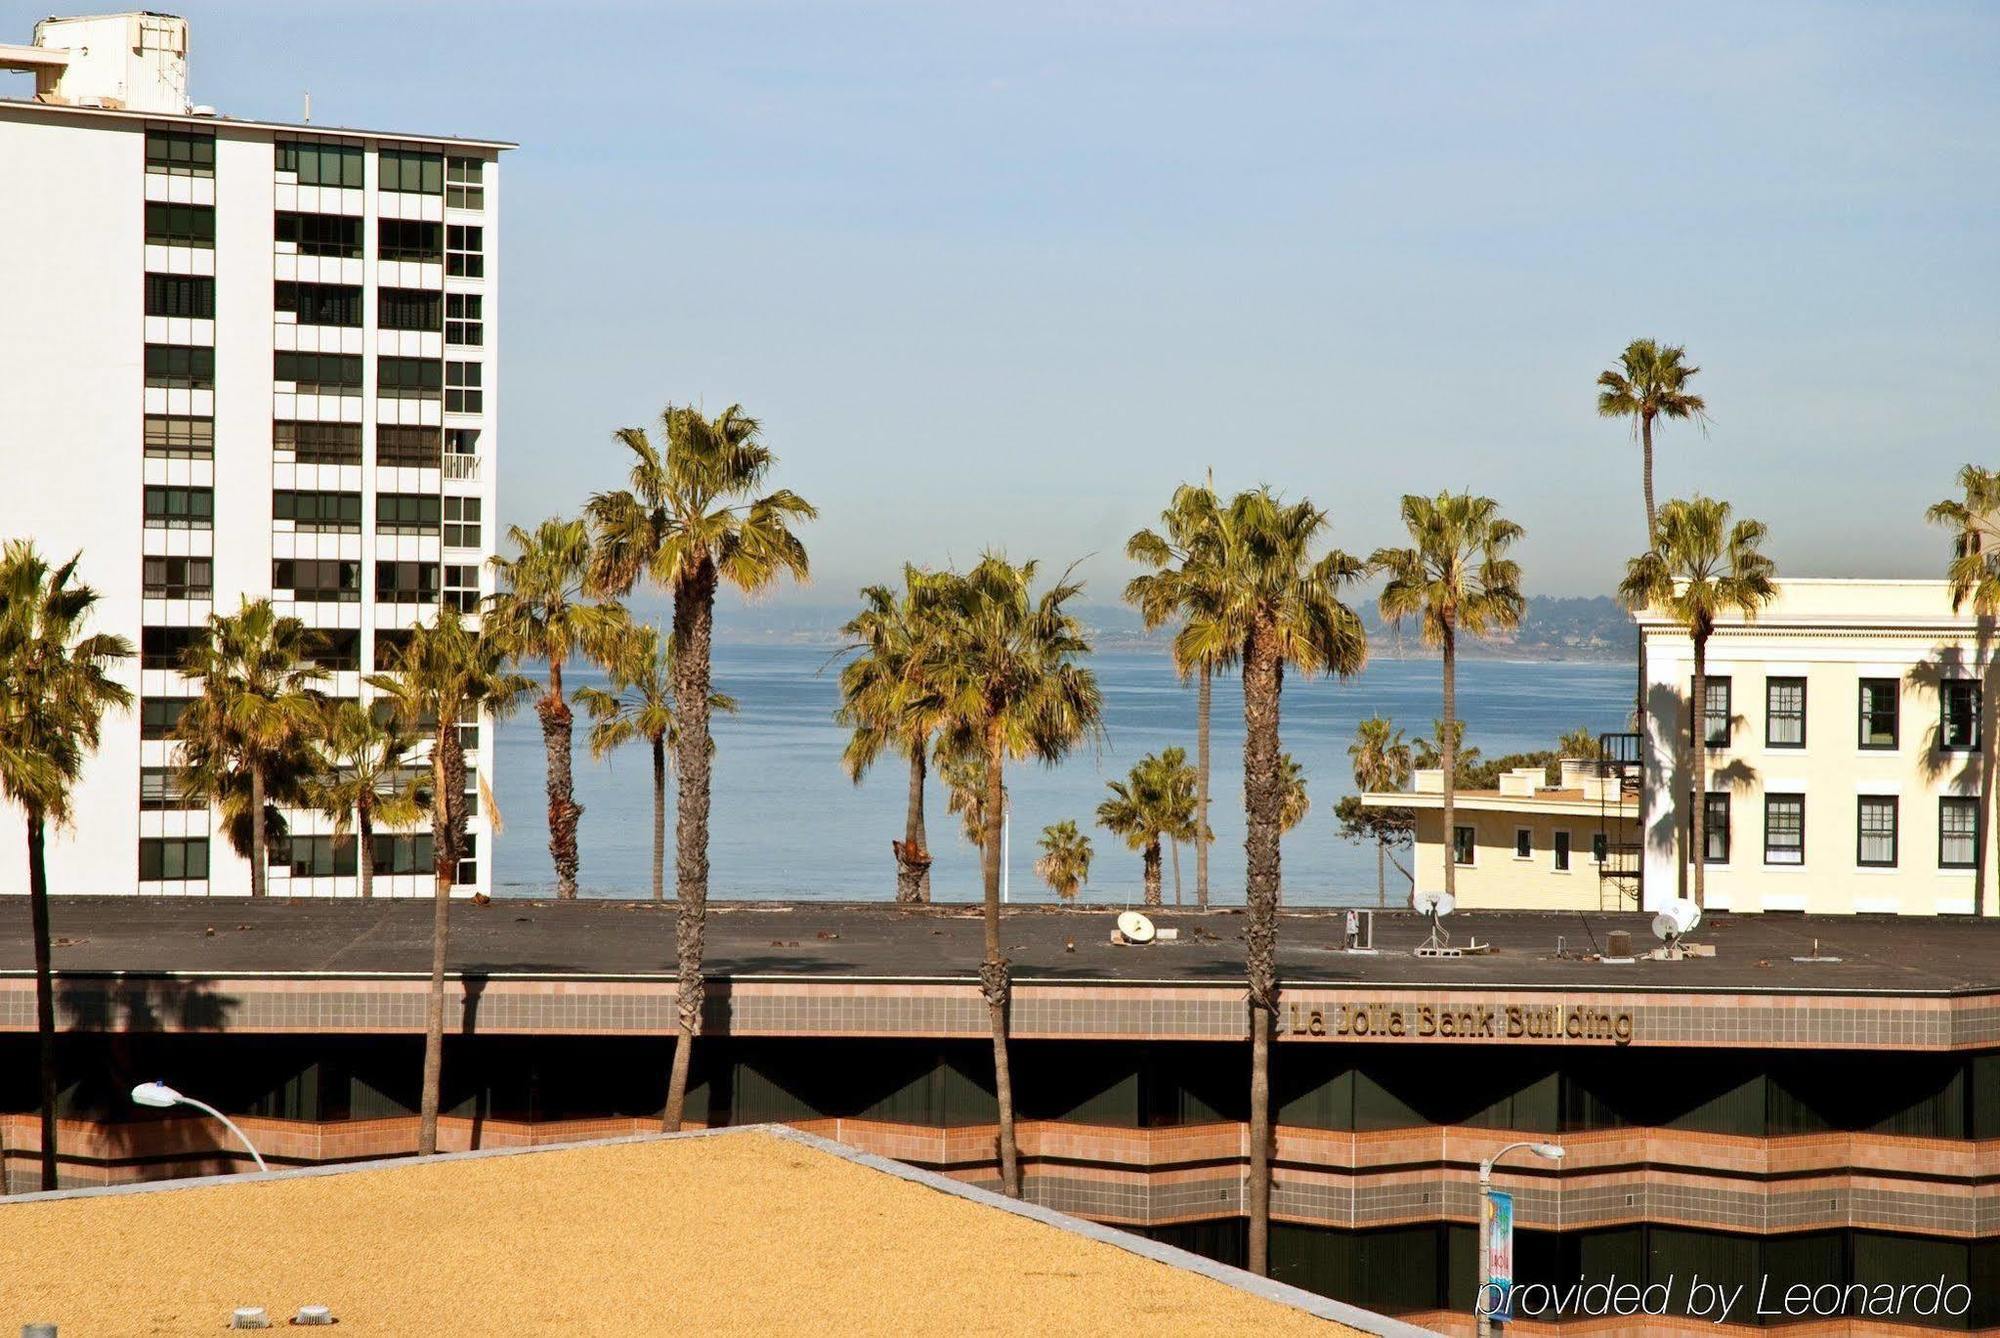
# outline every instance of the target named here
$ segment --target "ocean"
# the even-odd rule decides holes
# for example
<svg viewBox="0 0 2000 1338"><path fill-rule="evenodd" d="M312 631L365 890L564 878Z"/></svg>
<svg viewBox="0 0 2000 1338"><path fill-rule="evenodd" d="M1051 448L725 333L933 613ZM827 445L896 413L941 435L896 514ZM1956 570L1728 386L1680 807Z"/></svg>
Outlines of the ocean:
<svg viewBox="0 0 2000 1338"><path fill-rule="evenodd" d="M831 719L838 704L838 665L824 646L734 646L716 648L715 688L738 698L739 712L715 719L716 756L711 824L711 896L731 899L890 900L895 892L891 840L902 835L908 764L888 756L857 786L839 766L846 733ZM1083 899L1117 906L1141 900L1141 855L1093 822L1106 785L1148 752L1179 744L1194 758L1196 689L1180 682L1161 652L1116 652L1091 657L1104 699L1104 736L1053 768L1030 762L1010 766L1009 891L1017 903L1054 900L1032 870L1042 827L1067 817L1090 832L1097 852ZM1429 734L1440 709L1440 667L1435 661L1383 659L1349 681L1287 677L1282 702L1281 743L1304 767L1313 812L1283 843L1284 895L1287 905L1375 905L1375 850L1341 840L1332 805L1354 789L1347 750L1360 718L1385 713L1410 737ZM1552 747L1559 734L1582 725L1595 732L1625 727L1633 669L1614 663L1470 661L1458 666L1458 707L1469 743L1488 757ZM599 897L647 896L650 890L651 786L649 751L637 743L595 762L586 747L587 718L579 710L574 769L580 805L581 894ZM545 896L554 888L547 846L544 749L534 711L526 706L498 728L495 795L506 824L493 856L496 895ZM1239 683L1219 678L1214 692L1211 883L1216 902L1241 904L1243 879L1242 706ZM979 861L933 774L926 804L936 900L975 900L980 892ZM1193 903L1193 849L1181 851L1182 896ZM669 773L667 895L673 890L672 785ZM603 683L601 672L572 667L565 684ZM1390 868L1392 904L1408 897ZM1164 895L1171 905L1176 891L1169 857Z"/></svg>

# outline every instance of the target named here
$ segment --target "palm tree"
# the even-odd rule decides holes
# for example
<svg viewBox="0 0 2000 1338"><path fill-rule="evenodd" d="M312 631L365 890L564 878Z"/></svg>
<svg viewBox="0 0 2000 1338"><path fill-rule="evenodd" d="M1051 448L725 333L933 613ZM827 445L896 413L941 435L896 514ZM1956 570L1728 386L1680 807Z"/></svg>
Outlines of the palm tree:
<svg viewBox="0 0 2000 1338"><path fill-rule="evenodd" d="M1162 840L1190 840L1196 832L1194 769L1187 766L1185 749L1171 746L1160 753L1148 755L1133 766L1126 780L1107 782L1112 797L1100 803L1096 811L1097 822L1116 835L1124 836L1129 847L1142 853L1144 904L1153 907L1162 905Z"/></svg>
<svg viewBox="0 0 2000 1338"><path fill-rule="evenodd" d="M907 903L929 902L931 858L927 843L924 808L927 754L933 736L943 722L943 703L924 670L923 653L928 647L923 624L926 590L936 586L937 576L906 564L902 593L882 584L863 589L863 609L842 628L857 653L843 668L840 678L842 701L835 720L851 730L842 765L857 785L885 749L894 749L907 757L909 774L904 837L891 845L897 865L897 901Z"/></svg>
<svg viewBox="0 0 2000 1338"><path fill-rule="evenodd" d="M1033 757L1052 764L1100 727L1101 701L1095 677L1080 661L1090 650L1082 625L1066 607L1083 589L1065 575L1037 596L1033 589L1039 566L1033 560L1019 565L990 552L971 571L939 582L927 621L935 644L926 656L946 710L948 754L977 754L984 762L984 794L981 803L985 954L980 976L992 1030L1003 1188L1013 1198L1021 1195L1007 1039L1010 981L1000 938L1001 845L1006 761Z"/></svg>
<svg viewBox="0 0 2000 1338"><path fill-rule="evenodd" d="M316 740L325 768L307 784L310 803L333 820L335 837L345 837L352 828L358 837L358 888L361 898L372 898L373 835L377 827L408 827L422 820L430 801L429 789L412 772L412 754L418 739L392 718L383 719L354 701L332 700L325 705Z"/></svg>
<svg viewBox="0 0 2000 1338"><path fill-rule="evenodd" d="M760 439L760 424L734 404L711 419L694 407L669 405L661 414L662 449L640 428L620 429L616 436L633 454L628 489L593 495L586 510L597 532L594 570L597 588L622 596L645 578L672 595L677 769L677 1008L679 1027L662 1124L666 1132L680 1129L694 1036L699 1031L705 996L702 963L708 884L708 838L712 761L709 713L712 690L712 641L715 594L723 581L745 592L764 590L787 574L803 581L809 573L807 551L791 527L818 514L810 504L787 489L756 495L777 460Z"/></svg>
<svg viewBox="0 0 2000 1338"><path fill-rule="evenodd" d="M464 756L458 722L483 711L497 718L511 710L518 698L535 690L533 681L507 670L508 654L497 638L467 624L455 608L445 604L432 624L414 627L391 672L370 674L366 681L389 702L393 717L406 729L435 728L429 751L434 887L433 950L427 1008L418 1147L420 1156L435 1153L440 1100L445 968L448 949L450 896L463 848L466 817Z"/></svg>
<svg viewBox="0 0 2000 1338"><path fill-rule="evenodd" d="M183 743L182 786L186 794L204 797L227 810L233 799L247 806L252 896L267 893L269 808L274 799L303 803L308 743L317 729L324 700L315 687L326 675L311 659L317 636L297 618L278 615L269 599L244 600L235 615L209 614L206 637L188 648L181 673L202 685L200 693L178 720L175 736Z"/></svg>
<svg viewBox="0 0 2000 1338"><path fill-rule="evenodd" d="M1407 618L1419 618L1422 641L1442 650L1443 716L1437 727L1443 775L1443 827L1448 852L1454 829L1458 762L1455 756L1462 726L1455 716L1456 643L1460 634L1481 635L1518 626L1525 604L1519 586L1519 566L1505 554L1526 533L1520 525L1500 517L1496 500L1465 493L1444 492L1433 498L1409 494L1402 501L1402 518L1413 543L1411 547L1378 549L1370 564L1390 574L1379 600L1383 617L1399 625ZM1455 861L1445 858L1445 892L1455 895Z"/></svg>
<svg viewBox="0 0 2000 1338"><path fill-rule="evenodd" d="M546 752L549 841L559 900L577 897L579 856L577 831L582 809L575 801L572 768L573 713L564 693L563 668L575 653L603 663L614 653L629 623L624 607L614 601L594 602L588 597L593 551L589 528L582 519L549 518L531 532L513 525L508 532L518 555L488 559L503 587L487 601L482 620L487 635L494 637L516 663L539 659L547 662L547 686L536 702Z"/></svg>
<svg viewBox="0 0 2000 1338"><path fill-rule="evenodd" d="M1413 767L1411 748L1405 741L1403 730L1395 728L1388 717L1375 715L1364 719L1358 724L1355 742L1348 748L1356 789L1363 793L1383 793L1403 790L1409 785ZM1378 827L1374 834L1378 857L1378 903L1386 906L1386 864L1390 832Z"/></svg>
<svg viewBox="0 0 2000 1338"><path fill-rule="evenodd" d="M1452 758L1453 776L1464 776L1475 772L1483 764L1482 751L1479 747L1465 745L1465 720L1453 718L1448 729L1444 720L1433 718L1431 736L1418 736L1413 742L1414 768L1421 770L1444 770L1445 740L1449 739Z"/></svg>
<svg viewBox="0 0 2000 1338"><path fill-rule="evenodd" d="M1140 609L1148 629L1218 607L1222 596L1220 501L1210 486L1181 485L1161 517L1163 534L1149 529L1136 532L1127 543L1127 557L1155 568L1127 583L1123 598ZM1238 648L1227 644L1213 645L1201 658L1190 660L1178 639L1173 648L1174 667L1184 682L1192 673L1197 681L1196 889L1198 906L1206 910L1210 899L1209 848L1214 836L1209 823L1212 680L1215 673L1232 665Z"/></svg>
<svg viewBox="0 0 2000 1338"><path fill-rule="evenodd" d="M1278 727L1284 669L1350 676L1366 663L1366 636L1358 615L1339 598L1342 588L1365 573L1365 564L1336 548L1313 556L1329 525L1326 514L1306 500L1288 504L1265 487L1239 493L1218 516L1216 544L1222 576L1215 602L1190 614L1176 638L1176 655L1190 664L1226 656L1242 667L1245 719L1245 769L1248 1022L1252 1046L1248 1265L1257 1273L1267 1272L1271 1179L1270 1055L1278 998L1276 970L1277 908L1281 878L1280 840L1285 796Z"/></svg>
<svg viewBox="0 0 2000 1338"><path fill-rule="evenodd" d="M1596 760L1602 756L1602 745L1599 736L1586 726L1579 726L1563 733L1558 739L1556 750L1559 758L1581 760Z"/></svg>
<svg viewBox="0 0 2000 1338"><path fill-rule="evenodd" d="M985 762L981 753L961 751L949 740L941 739L936 758L939 776L947 791L948 813L960 818L963 838L974 849L983 851L985 839ZM1002 795L1003 822L1007 798L1004 785Z"/></svg>
<svg viewBox="0 0 2000 1338"><path fill-rule="evenodd" d="M1280 755L1280 785L1281 789L1280 832L1285 835L1295 828L1310 814L1310 801L1302 766L1287 752Z"/></svg>
<svg viewBox="0 0 2000 1338"><path fill-rule="evenodd" d="M48 825L66 826L72 817L71 791L99 742L104 713L129 706L133 694L109 676L114 665L134 653L123 637L84 631L99 596L93 588L74 581L81 554L52 569L29 542L13 540L0 553L0 677L8 686L0 696L0 793L24 810L36 986L42 1190L57 1189L56 1038L46 841Z"/></svg>
<svg viewBox="0 0 2000 1338"><path fill-rule="evenodd" d="M1927 509L1926 518L1931 523L1949 528L1953 533L1953 554L1946 573L1955 613L1970 602L1981 623L1981 641L1990 640L1992 620L2000 613L2000 472L1967 463L1956 477L1962 496L1941 501ZM1988 784L1983 787L1979 832L1991 831L1990 809L2000 798L2000 786ZM1991 730L1981 730L1982 765L1992 769L2000 759ZM1982 684L1982 692L1989 701L1995 695L1991 681ZM1984 856L1979 861L1981 883L1987 876ZM1983 887L1979 892L1981 914L1986 913ZM1994 673L1989 666L1984 676L1990 680Z"/></svg>
<svg viewBox="0 0 2000 1338"><path fill-rule="evenodd" d="M1074 820L1064 820L1045 827L1038 843L1044 853L1035 861L1035 873L1045 881L1064 903L1073 902L1082 886L1087 883L1094 853L1090 837L1080 832Z"/></svg>
<svg viewBox="0 0 2000 1338"><path fill-rule="evenodd" d="M1598 378L1598 411L1601 417L1630 418L1643 447L1643 483L1649 545L1656 530L1653 478L1653 425L1656 418L1675 420L1692 419L1705 428L1707 420L1705 399L1687 391L1687 382L1701 370L1684 362L1685 350L1682 346L1662 345L1652 339L1634 339L1620 356L1620 367L1603 371Z"/></svg>
<svg viewBox="0 0 2000 1338"><path fill-rule="evenodd" d="M1693 756L1689 801L1692 825L1693 895L1696 906L1704 906L1706 849L1705 819L1707 775L1706 647L1720 617L1735 613L1748 621L1777 596L1774 562L1759 549L1768 532L1763 523L1749 518L1730 524L1731 507L1725 501L1699 496L1668 501L1661 509L1651 549L1630 561L1619 592L1622 601L1632 610L1650 609L1686 627L1693 646L1691 729Z"/></svg>

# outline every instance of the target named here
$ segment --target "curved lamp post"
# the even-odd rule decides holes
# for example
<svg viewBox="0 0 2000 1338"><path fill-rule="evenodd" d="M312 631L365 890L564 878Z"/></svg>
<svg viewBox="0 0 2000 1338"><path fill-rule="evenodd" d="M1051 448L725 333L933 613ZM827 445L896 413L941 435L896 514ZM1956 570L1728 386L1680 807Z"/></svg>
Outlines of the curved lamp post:
<svg viewBox="0 0 2000 1338"><path fill-rule="evenodd" d="M234 1134L249 1152L260 1172L268 1171L268 1167L255 1147L241 1129L223 1113L208 1104L187 1096L160 1082L138 1084L130 1091L131 1099L137 1104L153 1108L166 1109L182 1105L204 1112L219 1121Z"/></svg>
<svg viewBox="0 0 2000 1338"><path fill-rule="evenodd" d="M1525 1149L1540 1158L1560 1164L1566 1154L1565 1148L1555 1144L1521 1140L1507 1145L1480 1163L1479 1174L1480 1207L1478 1244L1479 1256L1478 1287L1475 1294L1476 1338L1489 1338L1492 1333L1489 1297L1490 1278L1491 1176L1496 1164L1512 1152Z"/></svg>

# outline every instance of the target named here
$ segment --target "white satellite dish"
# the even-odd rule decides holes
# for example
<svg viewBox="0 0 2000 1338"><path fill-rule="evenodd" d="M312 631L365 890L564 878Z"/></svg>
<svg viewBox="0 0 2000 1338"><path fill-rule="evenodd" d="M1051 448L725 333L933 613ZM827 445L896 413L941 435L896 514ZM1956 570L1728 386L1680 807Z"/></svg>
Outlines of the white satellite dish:
<svg viewBox="0 0 2000 1338"><path fill-rule="evenodd" d="M1433 918L1450 915L1455 909L1455 899L1450 893L1442 891L1428 891L1430 892L1413 893L1412 902L1414 909Z"/></svg>
<svg viewBox="0 0 2000 1338"><path fill-rule="evenodd" d="M1117 919L1117 925L1120 932L1128 941L1135 943L1145 943L1153 941L1155 937L1155 928L1151 919L1138 911L1127 911L1120 914Z"/></svg>
<svg viewBox="0 0 2000 1338"><path fill-rule="evenodd" d="M1425 941L1416 949L1416 955L1422 957L1460 956L1460 950L1450 947L1449 935L1442 930L1441 919L1455 910L1455 899L1450 893L1442 891L1412 892L1412 907L1427 918L1430 929Z"/></svg>
<svg viewBox="0 0 2000 1338"><path fill-rule="evenodd" d="M1700 922L1702 916L1701 909L1690 899L1678 899L1669 903L1653 918L1652 930L1657 937L1666 942L1671 943L1694 930Z"/></svg>

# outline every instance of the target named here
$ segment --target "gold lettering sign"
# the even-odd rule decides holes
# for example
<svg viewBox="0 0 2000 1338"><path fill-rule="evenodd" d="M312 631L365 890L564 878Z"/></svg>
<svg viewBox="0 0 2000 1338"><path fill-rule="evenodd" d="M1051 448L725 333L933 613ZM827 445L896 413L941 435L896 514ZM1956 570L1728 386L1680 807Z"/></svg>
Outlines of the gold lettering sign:
<svg viewBox="0 0 2000 1338"><path fill-rule="evenodd" d="M1443 1007L1428 1003L1407 1004L1378 1001L1343 1005L1331 1010L1288 1005L1283 1021L1283 1033L1296 1038L1350 1040L1487 1040L1533 1042L1575 1041L1629 1045L1634 1037L1634 1018L1631 1010L1609 1010L1589 1005L1501 1002Z"/></svg>

